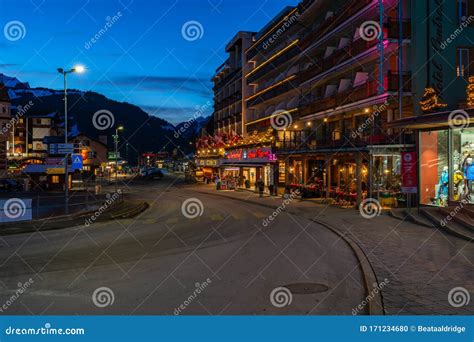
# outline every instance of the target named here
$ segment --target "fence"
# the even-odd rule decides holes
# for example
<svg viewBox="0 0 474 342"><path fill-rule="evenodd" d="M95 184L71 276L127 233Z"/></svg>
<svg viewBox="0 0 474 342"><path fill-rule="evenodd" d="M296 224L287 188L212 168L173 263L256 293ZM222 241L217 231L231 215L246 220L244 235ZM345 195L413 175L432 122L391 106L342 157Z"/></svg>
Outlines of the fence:
<svg viewBox="0 0 474 342"><path fill-rule="evenodd" d="M93 194L85 191L83 192L72 192L67 199L63 194L43 193L40 195L33 193L9 193L1 194L0 205L0 222L10 222L25 221L35 219L41 219L59 216L68 215L95 210L107 203L109 206L121 203L123 202L123 192L114 192L103 194Z"/></svg>

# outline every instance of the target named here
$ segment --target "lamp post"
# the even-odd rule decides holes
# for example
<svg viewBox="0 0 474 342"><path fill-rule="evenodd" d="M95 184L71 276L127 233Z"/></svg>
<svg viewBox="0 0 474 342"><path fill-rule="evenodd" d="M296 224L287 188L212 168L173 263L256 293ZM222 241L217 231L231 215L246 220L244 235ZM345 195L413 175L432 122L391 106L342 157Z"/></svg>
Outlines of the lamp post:
<svg viewBox="0 0 474 342"><path fill-rule="evenodd" d="M124 129L124 127L122 126L120 126L116 128L114 137L115 147L115 193L117 193L118 171L118 145L119 139L118 132Z"/></svg>
<svg viewBox="0 0 474 342"><path fill-rule="evenodd" d="M65 126L65 144L69 143L68 142L68 116L67 93L67 75L71 73L82 73L86 70L84 67L79 65L69 70L66 70L62 68L57 69L58 73L63 74L64 84L64 106L65 120L64 118ZM68 211L68 195L69 191L68 172L68 162L69 154L66 154L64 159L65 167L65 198L66 214Z"/></svg>

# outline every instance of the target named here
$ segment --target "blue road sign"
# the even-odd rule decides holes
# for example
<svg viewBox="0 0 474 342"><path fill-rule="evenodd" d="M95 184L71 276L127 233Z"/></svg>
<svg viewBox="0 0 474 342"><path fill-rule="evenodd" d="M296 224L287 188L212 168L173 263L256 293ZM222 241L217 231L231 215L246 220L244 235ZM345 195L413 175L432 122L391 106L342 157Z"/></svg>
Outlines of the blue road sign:
<svg viewBox="0 0 474 342"><path fill-rule="evenodd" d="M72 165L71 165L73 170L82 170L83 166L83 159L82 155L78 154L73 154L72 157Z"/></svg>

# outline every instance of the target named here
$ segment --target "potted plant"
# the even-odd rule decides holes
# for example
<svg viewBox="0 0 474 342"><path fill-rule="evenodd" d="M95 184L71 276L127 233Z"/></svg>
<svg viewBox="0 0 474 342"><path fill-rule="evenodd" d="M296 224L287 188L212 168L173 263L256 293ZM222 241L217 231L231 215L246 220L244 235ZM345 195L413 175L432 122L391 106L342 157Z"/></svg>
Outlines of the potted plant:
<svg viewBox="0 0 474 342"><path fill-rule="evenodd" d="M250 181L251 180L245 180L245 187L246 189L250 189L251 186Z"/></svg>
<svg viewBox="0 0 474 342"><path fill-rule="evenodd" d="M221 187L222 185L221 181L218 181L216 184L216 188L217 190L221 190Z"/></svg>

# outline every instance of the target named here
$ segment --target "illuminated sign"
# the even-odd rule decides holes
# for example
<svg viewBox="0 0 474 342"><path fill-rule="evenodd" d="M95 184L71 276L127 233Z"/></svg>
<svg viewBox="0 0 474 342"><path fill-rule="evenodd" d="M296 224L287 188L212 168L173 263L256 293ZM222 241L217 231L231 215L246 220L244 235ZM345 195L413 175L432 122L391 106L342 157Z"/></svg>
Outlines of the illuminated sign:
<svg viewBox="0 0 474 342"><path fill-rule="evenodd" d="M276 154L272 153L271 148L256 148L252 149L240 149L227 152L226 156L228 160L244 161L265 162L272 162L277 160Z"/></svg>

